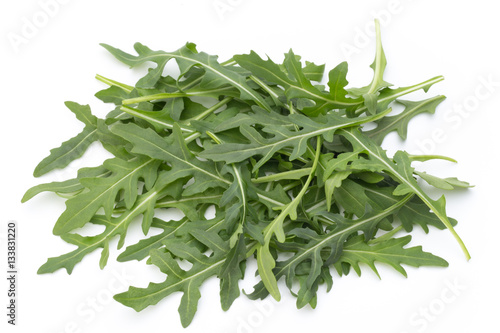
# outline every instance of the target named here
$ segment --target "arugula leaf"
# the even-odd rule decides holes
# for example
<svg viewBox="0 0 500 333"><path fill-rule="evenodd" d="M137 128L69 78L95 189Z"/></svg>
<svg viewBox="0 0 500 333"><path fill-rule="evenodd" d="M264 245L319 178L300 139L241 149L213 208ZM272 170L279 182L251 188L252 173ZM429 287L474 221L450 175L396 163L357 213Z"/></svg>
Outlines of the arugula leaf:
<svg viewBox="0 0 500 333"><path fill-rule="evenodd" d="M371 138L376 144L380 145L387 134L393 131L397 131L398 135L404 140L406 141L408 124L411 119L416 115L425 112L433 114L436 108L445 98L445 96L438 96L418 102L398 100L398 103L402 104L406 107L400 114L393 116L384 118L376 122L377 123L377 127L369 131L365 132L367 136Z"/></svg>
<svg viewBox="0 0 500 333"><path fill-rule="evenodd" d="M55 235L62 235L73 230L84 226L96 213L101 207L105 210L106 217L110 217L112 213L114 204L119 191L124 191L124 203L129 210L135 203L138 193L138 182L141 177L145 180L147 188L152 186L156 179L159 161L144 157L126 161L116 158L106 160L103 165L112 173L109 177L101 178L84 178L80 179L81 184L89 190L69 199L66 203L66 209L57 220L53 230Z"/></svg>
<svg viewBox="0 0 500 333"><path fill-rule="evenodd" d="M395 239L391 239L371 245L364 242L362 236L357 236L350 239L345 243L343 253L340 259L335 265L339 274L342 275L342 270L339 264L347 263L352 267L358 275L361 275L360 263L366 264L381 278L374 264L375 260L389 265L406 277L407 274L401 264L409 265L414 267L427 266L434 266L447 267L448 263L443 259L439 257L423 251L421 246L409 248L403 248L412 240L410 235L404 237Z"/></svg>
<svg viewBox="0 0 500 333"><path fill-rule="evenodd" d="M117 261L124 262L134 260L142 260L149 256L150 251L162 247L163 241L170 237L175 237L175 233L190 220L186 217L178 221L172 221L166 222L157 218L153 218L151 225L154 228L159 228L163 230L160 234L152 236L146 239L141 240L137 243L129 246L117 257Z"/></svg>
<svg viewBox="0 0 500 333"><path fill-rule="evenodd" d="M21 200L23 203L29 200L35 196L43 192L54 192L61 196L63 194L71 196L78 194L86 188L81 184L80 179L87 178L101 178L108 177L111 173L108 169L103 166L99 166L92 168L83 168L78 171L77 178L69 179L64 181L47 183L34 186L26 191L26 192Z"/></svg>
<svg viewBox="0 0 500 333"><path fill-rule="evenodd" d="M34 171L34 176L39 177L55 169L60 169L69 165L69 163L81 157L90 145L92 143L97 140L97 118L91 114L90 107L87 105L83 106L73 102L66 102L65 104L75 115L78 119L86 125L82 132L67 141L63 142L61 146L50 151L50 155L43 159L36 167Z"/></svg>
<svg viewBox="0 0 500 333"><path fill-rule="evenodd" d="M106 265L109 243L114 236L120 235L119 248L123 246L126 233L128 227L134 218L142 214L144 215L144 224L151 224L155 202L162 194L162 190L157 188L150 191L140 196L135 205L118 217L107 218L106 216L98 215L94 216L90 223L105 226L105 230L100 235L84 237L75 233L65 233L60 237L68 243L78 245L77 249L69 253L55 258L51 258L38 270L38 274L50 273L64 267L70 275L75 265L83 259L88 254L99 248L103 248L100 264L101 269Z"/></svg>
<svg viewBox="0 0 500 333"><path fill-rule="evenodd" d="M397 218L401 221L403 228L408 232L412 231L414 225L419 225L428 234L430 225L441 230L447 228L438 217L430 211L428 206L418 197L414 196L411 201L410 201L400 208L397 214ZM386 186L380 187L367 184L362 184L367 197L381 207L396 203L401 197L393 195L396 186ZM457 223L457 221L449 217L447 218L454 227Z"/></svg>
<svg viewBox="0 0 500 333"><path fill-rule="evenodd" d="M391 84L384 81L383 76L387 63L384 51L382 46L381 39L380 25L378 20L375 21L376 37L376 54L375 59L371 66L374 72L374 75L371 83L367 87L349 89L349 93L353 95L362 97L364 101L364 105L370 114L375 114L377 110L377 99L379 95L379 91L384 88L389 87Z"/></svg>
<svg viewBox="0 0 500 333"><path fill-rule="evenodd" d="M157 303L163 298L174 292L183 292L179 309L182 324L185 328L190 324L196 311L198 301L201 295L198 289L205 280L210 277L219 273L224 262L228 251L227 245L214 233L209 233L195 232L194 230L190 232L196 239L206 245L215 252L209 257L194 248L188 246L179 239L169 241L167 245L168 252L164 252L156 250L151 251L152 263L158 267L163 273L167 274L167 278L164 282L158 283L150 283L147 288L138 288L132 287L126 292L114 296L116 300L139 311L149 306ZM194 265L187 271L181 269L178 263L174 260L174 256L191 262Z"/></svg>
<svg viewBox="0 0 500 333"><path fill-rule="evenodd" d="M430 185L434 186L434 187L446 190L452 190L457 187L462 188L466 188L473 187L467 182L461 181L456 178L457 177L440 178L436 176L431 175L424 172L415 171L414 173L419 176L423 179Z"/></svg>

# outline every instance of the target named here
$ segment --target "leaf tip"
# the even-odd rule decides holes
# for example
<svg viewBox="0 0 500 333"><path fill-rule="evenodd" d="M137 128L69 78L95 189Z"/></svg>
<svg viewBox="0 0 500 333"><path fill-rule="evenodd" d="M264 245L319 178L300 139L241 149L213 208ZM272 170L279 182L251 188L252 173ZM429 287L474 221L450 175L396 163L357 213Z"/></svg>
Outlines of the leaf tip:
<svg viewBox="0 0 500 333"><path fill-rule="evenodd" d="M49 273L51 272L47 270L46 265L45 263L44 265L40 266L38 270L37 269L37 274L40 275Z"/></svg>
<svg viewBox="0 0 500 333"><path fill-rule="evenodd" d="M30 200L33 196L30 192L32 192L28 190L23 196L21 199L21 203L24 203Z"/></svg>
<svg viewBox="0 0 500 333"><path fill-rule="evenodd" d="M109 52L112 53L113 48L114 49L111 45L104 43L99 43L100 46L104 48Z"/></svg>
<svg viewBox="0 0 500 333"><path fill-rule="evenodd" d="M46 173L40 166L40 164L36 166L33 172L33 176L36 178L40 177Z"/></svg>
<svg viewBox="0 0 500 333"><path fill-rule="evenodd" d="M71 230L67 230L68 228L66 226L59 222L59 219L54 226L53 230L52 231L53 235L57 236L61 236Z"/></svg>

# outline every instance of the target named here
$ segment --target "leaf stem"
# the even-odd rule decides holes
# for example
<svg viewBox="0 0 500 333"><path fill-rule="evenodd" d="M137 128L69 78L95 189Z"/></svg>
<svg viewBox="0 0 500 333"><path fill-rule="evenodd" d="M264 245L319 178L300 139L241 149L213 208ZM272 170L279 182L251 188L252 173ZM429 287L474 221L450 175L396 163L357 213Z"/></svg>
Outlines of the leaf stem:
<svg viewBox="0 0 500 333"><path fill-rule="evenodd" d="M142 102L146 102L163 99L167 99L181 97L186 97L191 96L190 94L183 92L177 92L173 93L162 93L143 96L133 98L125 99L122 101L122 105L127 105L134 104Z"/></svg>
<svg viewBox="0 0 500 333"><path fill-rule="evenodd" d="M194 117L188 121L188 125L191 120L200 120L204 118L217 110L228 103L234 98L231 97L227 97L212 106L203 112Z"/></svg>
<svg viewBox="0 0 500 333"><path fill-rule="evenodd" d="M225 61L220 63L220 65L225 66L229 66L237 64L237 62L232 58L229 59Z"/></svg>
<svg viewBox="0 0 500 333"><path fill-rule="evenodd" d="M402 230L403 230L403 225L399 225L399 226L384 234L376 238L369 240L367 243L371 245L379 243L387 240L391 238L397 233Z"/></svg>
<svg viewBox="0 0 500 333"><path fill-rule="evenodd" d="M257 77L255 75L251 75L249 78L256 83L264 90L269 94L277 106L284 106L284 105L279 99L279 97L277 93L275 92L267 85Z"/></svg>
<svg viewBox="0 0 500 333"><path fill-rule="evenodd" d="M298 180L294 182L292 182L290 183L284 186L283 185L283 189L286 193L287 192L292 189L302 184L303 183L299 180Z"/></svg>
<svg viewBox="0 0 500 333"><path fill-rule="evenodd" d="M129 93L135 88L132 86L127 85L114 80L110 79L98 74L96 74L95 78L101 82L102 82L111 86L115 86L120 88Z"/></svg>
<svg viewBox="0 0 500 333"><path fill-rule="evenodd" d="M252 182L257 183L264 183L269 182L286 179L288 180L291 179L299 179L307 175L311 172L311 167L307 168L305 168L292 170L279 173L273 174L252 179Z"/></svg>
<svg viewBox="0 0 500 333"><path fill-rule="evenodd" d="M146 114L149 111L144 111L127 106L123 105L120 109L125 112L134 116L145 120L150 122L161 126L167 129L173 129L173 127L176 122L162 119L162 120L156 118L150 117ZM193 118L190 120L200 120L219 109L221 107L233 99L231 97L227 97ZM189 133L189 135L185 138L185 142L188 143L192 141L201 136L202 134L189 127L190 123L189 122L185 125L181 125L178 123L181 130L185 133Z"/></svg>
<svg viewBox="0 0 500 333"><path fill-rule="evenodd" d="M157 118L150 117L145 114L148 111L145 111L129 107L130 106L121 106L120 110L125 112L138 118L146 120L149 122L154 123L158 125L160 125L167 129L173 129L174 124L176 124L176 122L172 121L156 119ZM196 132L195 130L186 126L177 123L183 132L188 133L192 133Z"/></svg>
<svg viewBox="0 0 500 333"><path fill-rule="evenodd" d="M376 41L376 56L374 66L374 75L373 80L367 93L367 94L371 94L375 93L378 89L380 82L382 79L381 71L385 70L384 69L384 65L382 64L384 60L384 55L382 47L381 38L380 23L378 19L375 19Z"/></svg>

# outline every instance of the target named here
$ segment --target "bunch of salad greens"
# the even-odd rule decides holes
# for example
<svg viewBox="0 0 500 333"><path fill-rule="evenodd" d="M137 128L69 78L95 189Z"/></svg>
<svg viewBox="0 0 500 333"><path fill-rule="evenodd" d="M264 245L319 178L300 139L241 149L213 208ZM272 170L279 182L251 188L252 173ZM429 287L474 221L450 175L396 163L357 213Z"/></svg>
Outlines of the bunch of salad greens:
<svg viewBox="0 0 500 333"><path fill-rule="evenodd" d="M162 283L150 283L146 288L131 287L128 291L115 296L116 300L139 311L176 292L183 293L179 310L183 327L191 324L200 296L199 286L208 278L217 277L220 281L220 298L222 309L227 310L240 294L239 281L244 278L247 261L256 259L260 281L248 297L255 300L269 295L280 300L280 278L297 299L297 307L316 306L319 285L332 288L333 280L354 270L358 275L363 264L377 272L374 262L384 263L406 276L403 266L448 266L446 261L417 247L406 247L411 239L410 234L416 224L427 233L430 226L450 231L469 259L467 249L453 227L457 222L446 215L444 196L434 201L418 184L422 181L440 189L464 188L471 185L455 178L440 178L414 169L411 162L438 159L454 160L443 156L413 155L401 150L389 157L381 145L386 136L394 131L405 140L409 121L422 112L433 113L445 97L437 96L417 101L400 99L413 92L427 89L444 78L438 76L411 86L395 88L382 78L387 63L381 44L379 25L376 21L377 39L372 81L362 88L347 88L347 63L343 62L328 72L326 85L322 85L325 66L303 61L290 50L281 64L261 57L254 52L234 56L228 61L218 63L218 57L201 52L191 42L174 52L154 51L139 43L135 44L136 56L107 45L101 45L120 61L132 67L148 63L155 64L133 87L98 75L97 79L110 86L96 94L98 99L115 106L104 120L93 116L89 106L66 101L67 106L85 126L81 132L50 152L36 167L33 175L38 177L80 158L91 143L97 141L114 156L96 167L81 168L74 179L37 185L26 192L23 202L44 191L56 192L66 198L66 208L55 223L53 233L77 249L49 260L38 270L41 275L65 268L69 274L88 253L101 250L100 267L105 268L110 252L110 241L118 237L118 249L124 248L128 227L142 216L143 239L126 247L117 257L117 261L143 260L157 267L167 276ZM103 232L92 236L81 236L79 229L89 224L104 226ZM185 215L179 220L161 218L162 210L176 208ZM180 75L166 75L165 66L171 59L177 63ZM396 104L402 105L402 112L393 115L391 107ZM181 261L192 263L189 268L182 268ZM405 232L406 236L396 237L397 232Z"/></svg>

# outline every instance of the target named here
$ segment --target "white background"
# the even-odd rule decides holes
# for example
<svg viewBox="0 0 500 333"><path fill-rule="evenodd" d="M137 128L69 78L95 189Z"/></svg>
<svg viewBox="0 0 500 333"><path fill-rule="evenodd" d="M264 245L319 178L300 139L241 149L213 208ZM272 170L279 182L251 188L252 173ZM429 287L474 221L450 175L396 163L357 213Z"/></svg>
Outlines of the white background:
<svg viewBox="0 0 500 333"><path fill-rule="evenodd" d="M0 282L0 319L3 332L64 332L273 332L277 330L345 332L491 332L498 328L500 289L498 285L498 177L498 122L500 118L500 60L498 8L495 1L368 0L346 1L181 0L41 1L2 1L0 5L0 57L2 174L0 267L6 272L5 234L7 221L14 220L18 223L19 271L18 326L6 325L6 280ZM66 170L38 179L31 177L34 166L54 148L83 128L62 103L68 100L91 105L94 113L103 116L109 108L92 95L103 87L94 77L97 73L132 85L145 69L133 71L116 61L97 44L104 42L131 52L133 43L138 40L154 49L175 50L188 41L197 43L199 50L218 55L224 60L237 53L245 53L252 49L277 61L291 48L306 60L327 64L328 70L341 61L349 60L351 86L365 86L371 79L370 65L374 55L374 39L370 29L376 16L381 18L384 47L388 62L385 79L398 87L413 84L441 74L447 80L432 87L427 96L442 94L447 96L435 115L420 115L410 123L405 150L449 155L460 163L433 162L417 167L441 176L456 176L477 185L472 189L448 194L448 213L460 221L456 229L470 249L472 260L466 261L457 244L447 231L416 232L411 245L423 245L424 249L444 257L451 265L447 268L408 269L408 279L380 264L381 281L366 266L362 276L351 275L335 281L331 293L320 290L317 309L295 309L295 300L284 287L282 301L253 302L242 296L227 313L220 310L217 279L211 279L201 289L202 297L193 323L186 330L181 327L177 312L180 294L176 294L139 314L108 298L112 293L125 291L129 284L144 287L152 280L161 281L163 276L142 262L115 264L116 251L112 250L108 266L102 272L98 267L98 252L85 258L69 277L62 269L54 274L38 276L35 271L49 258L67 252L72 248L51 234L54 222L64 209L64 201L51 194L44 194L23 205L19 201L26 189L39 183L73 177L79 167L99 164L106 155L96 146ZM251 292L255 264L250 264L241 287ZM402 145L394 134L384 144L390 152ZM139 232L132 232L131 241L139 237ZM425 97L422 92L411 98Z"/></svg>

